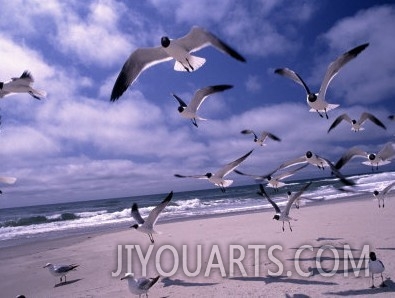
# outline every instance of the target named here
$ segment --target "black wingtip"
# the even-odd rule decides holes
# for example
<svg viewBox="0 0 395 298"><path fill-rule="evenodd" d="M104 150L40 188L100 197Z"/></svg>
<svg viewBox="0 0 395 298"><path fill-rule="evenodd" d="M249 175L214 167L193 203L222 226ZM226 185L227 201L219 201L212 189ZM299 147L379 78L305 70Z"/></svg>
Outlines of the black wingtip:
<svg viewBox="0 0 395 298"><path fill-rule="evenodd" d="M117 101L123 94L127 89L128 87L127 79L127 75L123 72L121 71L115 83L111 94L111 98L110 101L113 102Z"/></svg>
<svg viewBox="0 0 395 298"><path fill-rule="evenodd" d="M168 202L172 199L173 193L173 191L171 191L163 201L164 202Z"/></svg>
<svg viewBox="0 0 395 298"><path fill-rule="evenodd" d="M138 206L137 203L133 203L132 207L132 211L137 211L138 210Z"/></svg>
<svg viewBox="0 0 395 298"><path fill-rule="evenodd" d="M348 54L355 56L357 56L359 54L369 46L369 43L365 43L363 44L358 46L349 51Z"/></svg>

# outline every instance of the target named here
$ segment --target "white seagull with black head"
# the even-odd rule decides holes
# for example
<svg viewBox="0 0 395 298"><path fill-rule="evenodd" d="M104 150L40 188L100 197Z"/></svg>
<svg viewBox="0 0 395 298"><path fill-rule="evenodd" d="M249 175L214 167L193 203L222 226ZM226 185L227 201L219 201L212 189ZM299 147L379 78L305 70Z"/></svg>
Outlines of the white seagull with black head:
<svg viewBox="0 0 395 298"><path fill-rule="evenodd" d="M216 172L214 173L209 172L203 175L184 175L176 174L173 176L180 178L188 178L207 179L207 180L220 188L222 192L225 192L225 188L229 186L233 183L233 180L227 180L223 178L228 175L231 172L245 160L253 151L253 149L246 154L239 158L227 164Z"/></svg>
<svg viewBox="0 0 395 298"><path fill-rule="evenodd" d="M267 183L267 187L275 188L273 189L278 192L278 188L280 188L286 185L285 183L280 180L282 180L293 175L298 171L306 167L309 164L306 164L302 166L291 170L286 172L281 173L274 175L274 174L277 170L271 172L271 173L264 175L259 176L259 175L246 174L238 170L233 170L238 174L253 177L255 180L260 181L266 181Z"/></svg>
<svg viewBox="0 0 395 298"><path fill-rule="evenodd" d="M167 36L161 37L161 46L152 48L139 48L132 53L126 61L114 85L111 96L111 101L116 101L137 78L144 70L156 64L174 59L175 61L174 70L191 72L197 70L205 63L206 59L192 55L190 54L208 46L212 46L224 53L240 61L245 62L245 58L213 34L200 27L194 26L187 35L177 39L171 39Z"/></svg>
<svg viewBox="0 0 395 298"><path fill-rule="evenodd" d="M376 252L370 252L369 257L368 265L369 273L371 273L372 279L372 284L371 288L375 288L374 283L374 274L380 274L381 276L382 282L380 285L380 287L386 287L388 286L384 283L384 279L382 273L384 272L385 268L385 267L382 261L378 259L375 253Z"/></svg>
<svg viewBox="0 0 395 298"><path fill-rule="evenodd" d="M34 80L30 72L25 70L22 75L18 78L11 78L11 80L4 82L0 82L0 98L13 94L18 93L28 93L33 97L40 100L42 98L46 96L46 92L42 90L33 89L32 84Z"/></svg>
<svg viewBox="0 0 395 298"><path fill-rule="evenodd" d="M192 99L188 105L178 96L176 94L172 94L174 98L178 101L179 105L178 110L181 116L187 119L191 119L194 126L198 127L196 120L208 120L197 115L197 112L204 100L210 95L214 93L221 92L229 89L234 87L231 85L213 85L215 86L210 86L200 89L196 91Z"/></svg>
<svg viewBox="0 0 395 298"><path fill-rule="evenodd" d="M393 143L390 142L385 144L383 148L377 153L369 153L357 147L353 147L346 151L338 161L335 165L336 169L340 169L349 161L354 157L362 157L368 159L361 164L372 166L372 172L375 165L378 170L378 166L388 164L391 162L390 159L395 156L395 151Z"/></svg>
<svg viewBox="0 0 395 298"><path fill-rule="evenodd" d="M134 277L132 273L125 273L125 276L120 279L123 280L127 280L128 282L128 286L129 290L132 294L139 295L140 298L144 293L148 298L148 292L153 285L159 280L160 276L156 276L155 278L147 278L143 277L136 279Z"/></svg>
<svg viewBox="0 0 395 298"><path fill-rule="evenodd" d="M269 132L265 131L262 132L258 138L258 136L254 131L249 129L246 129L241 131L242 134L253 134L254 136L254 142L260 145L260 146L264 146L266 145L265 141L269 138L275 141L279 141L280 143L281 139L280 138Z"/></svg>
<svg viewBox="0 0 395 298"><path fill-rule="evenodd" d="M172 190L163 201L157 206L153 209L145 220L141 216L138 207L137 203L133 203L131 211L131 215L137 223L129 227L135 229L138 231L148 235L151 243L154 243L153 234L160 234L154 228L160 214L169 203L173 195Z"/></svg>
<svg viewBox="0 0 395 298"><path fill-rule="evenodd" d="M382 201L382 206L384 209L384 199L389 191L395 186L395 182L393 182L388 185L382 190L381 191L375 190L373 192L374 197L378 200L378 204L379 208L381 207L381 203Z"/></svg>
<svg viewBox="0 0 395 298"><path fill-rule="evenodd" d="M320 90L316 93L311 92L309 88L302 78L294 71L288 68L280 68L275 70L275 73L287 77L291 79L297 83L303 86L307 94L307 102L310 107L310 112L316 112L322 117L324 116L320 113L325 113L326 118L328 118L327 112L339 106L338 104L329 104L325 98L326 92L330 82L344 65L356 57L367 47L368 47L369 43L366 43L356 47L340 56L336 60L329 64L324 78L321 84Z"/></svg>
<svg viewBox="0 0 395 298"><path fill-rule="evenodd" d="M337 117L328 130L328 133L344 120L345 121L351 124L351 130L355 132L361 131L365 128L361 126L368 120L386 130L386 126L376 117L372 114L367 112L363 112L358 120L354 119L351 119L348 114L345 113Z"/></svg>
<svg viewBox="0 0 395 298"><path fill-rule="evenodd" d="M290 196L285 207L281 212L281 210L277 204L267 195L262 184L260 184L260 192L257 193L260 195L266 197L273 207L275 209L276 213L273 218L274 219L278 221L282 221L283 225L282 226L282 230L285 231L284 224L286 222L288 222L290 230L291 232L292 230L290 222L290 221L296 219L291 218L289 215L290 210L292 205L298 197L300 197L303 193L311 184L311 182L305 184L298 192Z"/></svg>

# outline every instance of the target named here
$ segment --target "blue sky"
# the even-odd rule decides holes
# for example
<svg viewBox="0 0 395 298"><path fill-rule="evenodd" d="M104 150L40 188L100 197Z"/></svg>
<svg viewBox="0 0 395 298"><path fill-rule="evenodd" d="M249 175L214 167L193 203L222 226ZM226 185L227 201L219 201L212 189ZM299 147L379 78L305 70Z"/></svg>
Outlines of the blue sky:
<svg viewBox="0 0 395 298"><path fill-rule="evenodd" d="M24 70L30 70L35 79L34 87L48 91L47 99L39 101L25 94L9 96L0 100L2 123L0 134L0 175L18 177L14 185L2 185L1 207L7 207L92 199L97 199L209 188L215 187L202 180L174 178L174 174L203 174L216 169L255 148L254 152L238 169L244 172L262 174L271 171L284 161L298 157L310 150L335 162L350 146L357 146L370 152L378 151L386 142L394 140L395 122L387 121L387 116L394 113L395 81L395 38L395 6L392 1L244 1L228 0L164 1L160 0L140 1L29 1L4 1L0 13L0 82L21 75ZM208 60L203 67L193 73L173 72L173 62L162 63L145 71L117 102L111 104L110 95L114 82L123 64L132 51L139 47L158 46L162 35L178 38L186 34L195 24L212 32L234 48L248 60L243 64L209 46L195 54ZM275 68L288 67L298 72L314 90L318 90L328 64L341 54L364 42L371 43L367 49L342 69L332 82L327 93L328 102L341 104L339 108L329 112L329 120L322 119L315 113L309 113L303 88L286 78L274 74ZM234 88L208 98L200 110L201 116L209 119L196 127L178 115L176 102L170 93L175 93L188 102L196 89L215 84L233 84ZM327 130L334 119L344 111L357 117L364 111L369 111L381 119L387 127L387 131L368 123L364 132L353 133L344 122L328 134ZM245 128L270 131L281 138L282 142L268 142L266 147L255 147L250 136L239 134ZM370 173L370 168L360 164L361 160L355 159L344 167L344 174ZM323 174L313 167L307 167L293 178L315 177ZM254 183L249 178L231 174L235 186ZM382 166L383 171L394 170L394 165Z"/></svg>

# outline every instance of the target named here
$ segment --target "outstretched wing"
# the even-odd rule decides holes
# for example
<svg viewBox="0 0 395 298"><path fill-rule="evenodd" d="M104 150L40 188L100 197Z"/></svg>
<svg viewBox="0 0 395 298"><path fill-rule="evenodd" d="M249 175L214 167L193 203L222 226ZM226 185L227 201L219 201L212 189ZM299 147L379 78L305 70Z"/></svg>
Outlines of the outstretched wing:
<svg viewBox="0 0 395 298"><path fill-rule="evenodd" d="M329 133L329 132L339 124L340 124L340 122L344 120L350 123L352 123L352 119L345 113L337 117L329 128L327 132Z"/></svg>
<svg viewBox="0 0 395 298"><path fill-rule="evenodd" d="M187 107L187 105L180 97L175 94L172 94L175 99L179 102L179 105L185 108Z"/></svg>
<svg viewBox="0 0 395 298"><path fill-rule="evenodd" d="M382 194L384 195L386 194L395 186L395 182L393 182L391 183L382 190Z"/></svg>
<svg viewBox="0 0 395 298"><path fill-rule="evenodd" d="M297 164L306 163L307 161L305 156L303 156L296 158L296 159L285 162L278 167L277 170L283 169Z"/></svg>
<svg viewBox="0 0 395 298"><path fill-rule="evenodd" d="M167 61L173 59L160 47L156 47L154 48L140 48L134 51L129 57L124 64L117 78L112 91L111 97L111 101L115 101L120 98L127 89L137 78L144 70L154 65L162 62Z"/></svg>
<svg viewBox="0 0 395 298"><path fill-rule="evenodd" d="M288 201L285 207L284 212L285 215L288 216L290 211L291 206L292 206L296 199L300 197L306 189L310 186L312 182L308 182L310 183L305 184L299 191L291 196Z"/></svg>
<svg viewBox="0 0 395 298"><path fill-rule="evenodd" d="M386 143L383 148L379 151L377 155L384 161L389 159L393 157L395 155L395 151L394 146L392 142L388 142L390 143Z"/></svg>
<svg viewBox="0 0 395 298"><path fill-rule="evenodd" d="M354 48L340 56L334 61L331 63L329 65L319 91L321 98L325 98L325 95L329 84L334 77L343 66L350 61L356 57L367 47L368 47L369 43L365 43Z"/></svg>
<svg viewBox="0 0 395 298"><path fill-rule="evenodd" d="M357 121L361 124L363 124L366 120L370 120L371 121L375 124L383 128L384 129L386 129L386 127L378 118L371 114L367 112L363 112L361 115L359 120Z"/></svg>
<svg viewBox="0 0 395 298"><path fill-rule="evenodd" d="M159 215L163 210L169 203L173 195L173 191L171 191L161 203L152 210L146 220L146 224L153 225L151 226L155 225Z"/></svg>
<svg viewBox="0 0 395 298"><path fill-rule="evenodd" d="M311 94L310 90L307 85L303 80L297 73L292 70L288 68L280 68L275 70L275 73L289 78L296 82L297 83L303 86L307 94Z"/></svg>
<svg viewBox="0 0 395 298"><path fill-rule="evenodd" d="M213 34L207 31L200 27L194 26L186 36L177 39L177 43L183 46L189 52L194 52L207 46L211 45L213 46L222 52L229 55L234 58L242 62L246 62L245 58L241 56L241 55L228 45Z"/></svg>
<svg viewBox="0 0 395 298"><path fill-rule="evenodd" d="M359 156L366 157L368 153L356 147L352 147L342 155L340 159L336 162L335 167L338 170L340 170L349 160L355 156Z"/></svg>
<svg viewBox="0 0 395 298"><path fill-rule="evenodd" d="M142 218L138 209L138 205L135 203L133 203L131 210L131 215L135 220L138 224L142 224L144 223L144 219Z"/></svg>
<svg viewBox="0 0 395 298"><path fill-rule="evenodd" d="M197 90L187 108L187 109L195 114L205 99L210 95L214 93L221 92L228 89L233 88L233 86L231 85L213 85L215 86L210 86Z"/></svg>
<svg viewBox="0 0 395 298"><path fill-rule="evenodd" d="M262 184L258 185L260 186L260 192L258 192L256 193L262 196L267 198L266 199L271 203L271 204L275 210L276 213L281 213L281 211L277 204L269 197L264 189L263 185Z"/></svg>
<svg viewBox="0 0 395 298"><path fill-rule="evenodd" d="M236 160L229 163L215 173L215 176L220 177L224 177L232 171L248 157L253 151L253 149L246 154Z"/></svg>

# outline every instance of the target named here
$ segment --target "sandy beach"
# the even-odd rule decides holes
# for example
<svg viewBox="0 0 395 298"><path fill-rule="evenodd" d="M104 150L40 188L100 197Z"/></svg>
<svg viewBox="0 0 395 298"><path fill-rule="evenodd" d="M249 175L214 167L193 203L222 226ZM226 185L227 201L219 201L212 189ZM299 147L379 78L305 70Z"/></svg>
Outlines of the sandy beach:
<svg viewBox="0 0 395 298"><path fill-rule="evenodd" d="M395 239L394 226L395 202L391 196L387 198L385 208L378 208L377 202L368 195L357 199L344 201L338 200L326 203L320 203L291 210L291 216L299 220L291 222L293 232L290 231L287 222L283 233L281 223L272 219L274 212L269 211L159 224L156 228L163 234L154 236L155 244L150 248L150 242L147 236L131 229L118 232L24 245L0 250L2 287L1 297L14 297L22 293L27 297L135 297L128 291L127 282L119 279L128 271L132 271L137 278L142 275L144 260L138 255L147 256L147 249L151 253L147 258L146 275L150 277L161 275L160 279L149 292L149 297L299 297L344 296L349 295L363 297L373 294L377 297L394 295L395 285L392 280L395 269ZM371 279L366 277L365 262L362 257L371 250L375 251L386 267L384 276L387 287L370 289ZM78 263L79 267L67 276L67 282L62 284L43 267L48 262L59 264ZM378 275L374 282L377 287L382 281Z"/></svg>

